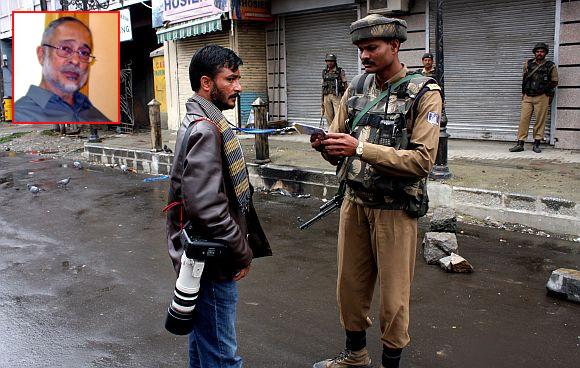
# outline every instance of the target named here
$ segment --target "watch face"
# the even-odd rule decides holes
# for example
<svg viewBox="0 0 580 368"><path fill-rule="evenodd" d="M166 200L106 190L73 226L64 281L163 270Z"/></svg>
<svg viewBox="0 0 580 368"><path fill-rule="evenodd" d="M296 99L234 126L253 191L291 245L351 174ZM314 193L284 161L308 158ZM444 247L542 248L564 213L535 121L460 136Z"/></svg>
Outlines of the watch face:
<svg viewBox="0 0 580 368"><path fill-rule="evenodd" d="M358 145L356 149L356 154L360 156L361 156L363 152L363 148L362 145Z"/></svg>

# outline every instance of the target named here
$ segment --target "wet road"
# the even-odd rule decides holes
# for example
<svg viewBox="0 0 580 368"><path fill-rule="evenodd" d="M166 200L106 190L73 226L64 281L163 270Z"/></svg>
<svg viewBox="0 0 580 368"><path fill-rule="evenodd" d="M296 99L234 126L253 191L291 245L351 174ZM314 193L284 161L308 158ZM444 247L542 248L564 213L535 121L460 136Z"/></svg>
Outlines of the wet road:
<svg viewBox="0 0 580 368"><path fill-rule="evenodd" d="M165 333L162 324L176 278L165 250L163 207L167 182L142 183L143 176L100 167L78 170L71 168L72 162L45 161L29 162L39 157L0 153L0 367L186 367L186 339ZM580 305L549 298L545 292L545 283L551 271L559 267L579 268L580 264L580 246L576 243L461 224L464 234L459 236L460 253L472 262L477 271L470 275L452 275L425 264L418 253L411 311L411 343L404 353L404 367L572 367L580 361ZM296 229L296 216L309 217L321 203L314 199L295 199L257 193L255 201L276 255L272 258L256 260L248 277L239 283L240 293L238 333L241 353L247 367L311 367L313 362L338 352L345 344L335 306L336 240L337 214L303 232ZM369 351L377 364L380 354L377 325L368 330ZM44 190L36 197L27 191L26 184L37 184ZM57 188L56 181L71 176L68 190ZM374 322L378 317L374 304L371 316Z"/></svg>

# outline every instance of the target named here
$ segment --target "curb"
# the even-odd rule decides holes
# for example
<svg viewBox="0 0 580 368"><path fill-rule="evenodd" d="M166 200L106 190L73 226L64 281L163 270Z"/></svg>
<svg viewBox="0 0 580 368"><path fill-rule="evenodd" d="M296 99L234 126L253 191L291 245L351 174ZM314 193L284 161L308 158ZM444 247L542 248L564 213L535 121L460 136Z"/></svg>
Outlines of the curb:
<svg viewBox="0 0 580 368"><path fill-rule="evenodd" d="M473 188L457 187L430 181L428 187L431 209L442 206L452 207L459 213L482 219L490 218L497 221L519 224L541 230L561 234L580 236L580 204L562 198L535 196L517 193L504 193L497 191ZM334 172L270 164L261 165L248 162L247 165L252 186L269 188L279 180L290 193L306 193L318 198L329 199L336 193L338 182ZM141 149L110 147L99 144L85 143L84 157L89 161L104 164L124 164L140 173L153 174L169 174L173 160L173 154L162 152L153 152Z"/></svg>
<svg viewBox="0 0 580 368"><path fill-rule="evenodd" d="M444 184L429 181L428 187L431 207L445 206L453 208L459 213L482 219L490 218L499 222L515 223L541 230L561 234L567 234L580 237L580 204L564 199L553 197L534 196L516 193L504 193L497 191L459 187L454 187Z"/></svg>
<svg viewBox="0 0 580 368"><path fill-rule="evenodd" d="M259 165L254 163L247 163L251 184L255 187L265 187L269 188L278 181L281 181L286 189L292 193L306 193L319 198L331 198L336 193L339 184L334 172L330 172L310 169L305 169L294 167L283 166L272 164Z"/></svg>
<svg viewBox="0 0 580 368"><path fill-rule="evenodd" d="M110 147L101 144L89 143L85 143L83 155L88 161L107 165L116 164L120 165L124 164L140 173L153 174L160 174L169 175L173 159L173 153L157 152L153 152L149 150L142 149Z"/></svg>

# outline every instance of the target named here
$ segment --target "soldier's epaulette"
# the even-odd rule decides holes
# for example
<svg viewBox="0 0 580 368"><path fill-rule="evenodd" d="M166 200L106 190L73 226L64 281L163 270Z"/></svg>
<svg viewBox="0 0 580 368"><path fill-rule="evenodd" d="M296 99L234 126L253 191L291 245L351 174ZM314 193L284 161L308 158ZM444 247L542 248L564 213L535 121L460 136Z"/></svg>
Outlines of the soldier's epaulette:
<svg viewBox="0 0 580 368"><path fill-rule="evenodd" d="M430 83L425 86L430 90L441 90L440 86L438 84L434 83Z"/></svg>

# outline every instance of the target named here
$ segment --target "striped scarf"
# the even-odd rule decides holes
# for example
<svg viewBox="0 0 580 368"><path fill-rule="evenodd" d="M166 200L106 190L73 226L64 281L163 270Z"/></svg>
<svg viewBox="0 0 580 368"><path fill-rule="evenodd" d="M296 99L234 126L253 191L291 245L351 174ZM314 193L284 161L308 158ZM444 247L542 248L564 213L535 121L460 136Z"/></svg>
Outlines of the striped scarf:
<svg viewBox="0 0 580 368"><path fill-rule="evenodd" d="M249 181L247 169L240 143L237 137L229 125L228 121L219 109L212 103L196 94L195 94L187 101L197 103L208 119L217 126L222 136L223 148L227 162L230 176L239 205L243 213L246 214L248 210L251 197Z"/></svg>

